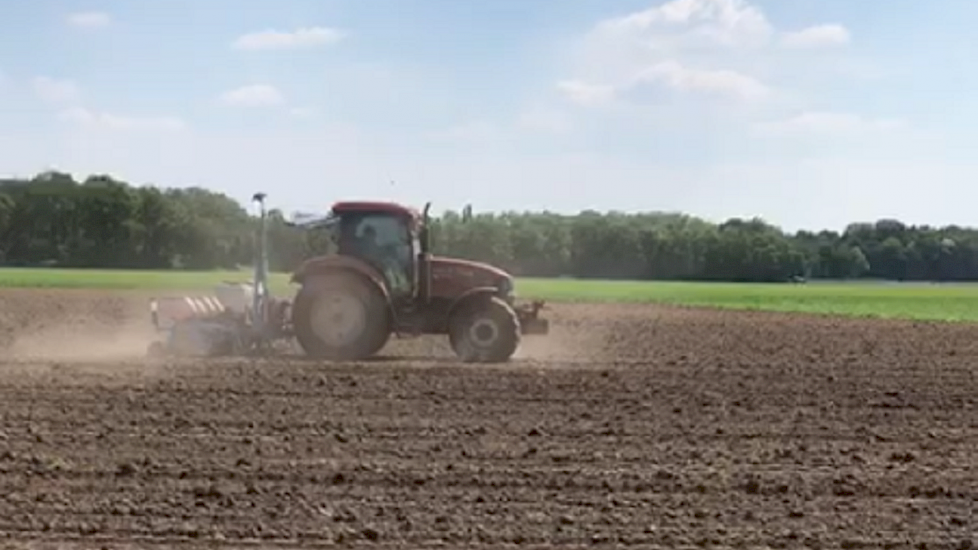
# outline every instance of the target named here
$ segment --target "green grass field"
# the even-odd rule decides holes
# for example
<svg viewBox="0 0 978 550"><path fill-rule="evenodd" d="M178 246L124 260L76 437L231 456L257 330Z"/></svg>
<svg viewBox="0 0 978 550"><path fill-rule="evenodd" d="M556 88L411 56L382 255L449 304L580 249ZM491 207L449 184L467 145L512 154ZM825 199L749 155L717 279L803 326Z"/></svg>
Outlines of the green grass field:
<svg viewBox="0 0 978 550"><path fill-rule="evenodd" d="M978 321L978 284L825 283L819 282L799 285L781 284L755 284L583 281L568 279L522 279L517 282L518 294L524 298L538 298L550 301L651 302L696 306L802 312L840 315L958 321ZM166 290L207 290L222 281L248 281L251 272L158 272L0 268L0 288L66 288ZM286 275L276 274L273 279L273 291L283 295L292 294Z"/></svg>

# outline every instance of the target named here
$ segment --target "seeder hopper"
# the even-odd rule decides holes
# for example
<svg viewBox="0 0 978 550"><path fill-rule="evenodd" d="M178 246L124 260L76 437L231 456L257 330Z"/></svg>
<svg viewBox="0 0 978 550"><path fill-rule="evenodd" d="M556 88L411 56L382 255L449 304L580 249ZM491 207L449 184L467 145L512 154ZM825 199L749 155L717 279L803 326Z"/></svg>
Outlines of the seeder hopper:
<svg viewBox="0 0 978 550"><path fill-rule="evenodd" d="M151 319L164 338L150 345L150 354L200 356L266 354L278 344L296 343L310 357L337 361L364 360L380 351L392 335L408 338L425 334L446 335L455 353L466 362L500 362L508 360L516 351L523 336L548 334L549 322L539 316L543 301L517 305L513 277L499 268L478 262L434 256L430 251L428 204L422 212L392 202L336 202L327 216L292 225L320 238L315 255L304 261L292 275L291 282L300 286L292 300L275 298L269 290L267 219L263 193L252 198L260 206L253 277L249 283L226 282L217 287L213 295L158 298L151 302Z"/></svg>

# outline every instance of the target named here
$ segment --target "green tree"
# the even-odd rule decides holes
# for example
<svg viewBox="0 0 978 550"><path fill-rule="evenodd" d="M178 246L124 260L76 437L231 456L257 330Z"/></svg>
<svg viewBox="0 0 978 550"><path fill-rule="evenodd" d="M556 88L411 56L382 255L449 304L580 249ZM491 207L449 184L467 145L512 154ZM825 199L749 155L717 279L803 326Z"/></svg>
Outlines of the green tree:
<svg viewBox="0 0 978 550"><path fill-rule="evenodd" d="M978 232L975 228L916 226L890 219L852 223L841 233L825 230L788 233L760 219L732 219L716 224L687 214L671 212L626 213L585 211L575 215L527 212L475 213L469 205L460 212L450 211L432 221L432 242L438 254L494 263L519 275L628 279L758 281L788 281L798 274L813 278L840 279L866 277L899 280L978 280ZM216 269L250 265L257 220L230 197L200 187L173 189L132 185L105 175L94 175L79 183L69 174L50 170L28 179L0 179L0 261L5 265L35 265L160 269L171 268ZM325 250L321 236L289 227L277 209L269 212L270 265L277 270L292 270L305 258Z"/></svg>

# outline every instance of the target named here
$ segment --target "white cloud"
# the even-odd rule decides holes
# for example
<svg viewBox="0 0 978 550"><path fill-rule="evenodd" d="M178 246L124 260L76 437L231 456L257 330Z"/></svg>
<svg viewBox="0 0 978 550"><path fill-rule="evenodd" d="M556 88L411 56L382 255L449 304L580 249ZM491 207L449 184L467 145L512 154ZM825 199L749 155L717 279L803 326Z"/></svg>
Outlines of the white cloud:
<svg viewBox="0 0 978 550"><path fill-rule="evenodd" d="M651 85L662 86L675 91L698 94L702 96L749 101L759 100L769 97L772 93L768 86L753 77L728 69L714 70L689 68L674 60L669 60L653 64L636 72L631 78L616 86L605 84L595 84L578 80L569 80L558 82L557 87L564 97L573 103L584 106L600 106L609 104L617 98L625 96L630 92Z"/></svg>
<svg viewBox="0 0 978 550"><path fill-rule="evenodd" d="M33 78L32 85L35 94L44 101L51 103L58 103L73 102L79 99L80 95L80 90L77 84L71 80L65 79L59 79L43 76Z"/></svg>
<svg viewBox="0 0 978 550"><path fill-rule="evenodd" d="M233 42L232 48L240 50L278 50L308 48L336 43L345 37L345 33L337 29L322 27L307 27L297 29L293 31L286 31L268 30L242 35Z"/></svg>
<svg viewBox="0 0 978 550"><path fill-rule="evenodd" d="M565 80L557 83L557 89L572 102L581 105L590 106L606 104L612 101L615 97L616 90L614 86L603 84L597 84L586 82L579 80Z"/></svg>
<svg viewBox="0 0 978 550"><path fill-rule="evenodd" d="M763 11L743 0L674 0L646 10L606 20L598 24L595 32L622 36L644 41L648 47L659 48L671 44L675 46L712 45L727 47L757 47L767 43L774 32Z"/></svg>
<svg viewBox="0 0 978 550"><path fill-rule="evenodd" d="M807 111L782 120L757 124L755 128L761 135L776 136L807 134L850 135L874 132L899 130L907 127L906 122L900 119L882 118L870 118L851 113L847 113L820 111Z"/></svg>
<svg viewBox="0 0 978 550"><path fill-rule="evenodd" d="M188 126L181 118L162 116L149 117L127 116L93 111L83 108L77 107L64 110L60 115L63 120L91 129L124 130L174 131L183 130Z"/></svg>
<svg viewBox="0 0 978 550"><path fill-rule="evenodd" d="M783 77L779 83L776 78L805 62L803 49L847 43L850 39L849 31L839 23L813 25L796 32L781 32L759 6L747 0L670 0L645 9L600 20L582 37L573 51L568 69L576 79L558 82L558 90L575 103L590 105L607 103L613 98L625 105L660 100L660 96L628 92L651 84L696 96L703 100L732 98L746 100L799 98L804 92L790 89L797 84Z"/></svg>
<svg viewBox="0 0 978 550"><path fill-rule="evenodd" d="M244 86L224 93L219 97L220 101L226 105L237 107L260 107L277 106L285 104L285 99L283 95L276 87L266 84L254 84Z"/></svg>
<svg viewBox="0 0 978 550"><path fill-rule="evenodd" d="M648 83L661 83L675 90L732 97L747 100L761 99L768 96L770 92L767 86L754 78L731 70L702 70L688 68L675 61L666 61L654 65L638 73L635 78L635 84Z"/></svg>
<svg viewBox="0 0 978 550"><path fill-rule="evenodd" d="M573 102L586 105L602 104L624 96L633 88L659 84L674 91L692 93L708 98L760 99L769 95L770 87L754 74L758 67L747 54L769 44L775 32L763 11L744 0L673 0L644 10L599 21L582 39L576 52L574 69L579 78L558 83L558 89Z"/></svg>
<svg viewBox="0 0 978 550"><path fill-rule="evenodd" d="M785 46L791 48L812 48L844 45L850 43L850 33L844 26L837 24L823 24L809 27L800 31L786 33L782 36L781 43Z"/></svg>
<svg viewBox="0 0 978 550"><path fill-rule="evenodd" d="M108 13L100 12L81 12L71 14L66 18L69 25L80 28L100 28L105 27L111 24L111 17Z"/></svg>

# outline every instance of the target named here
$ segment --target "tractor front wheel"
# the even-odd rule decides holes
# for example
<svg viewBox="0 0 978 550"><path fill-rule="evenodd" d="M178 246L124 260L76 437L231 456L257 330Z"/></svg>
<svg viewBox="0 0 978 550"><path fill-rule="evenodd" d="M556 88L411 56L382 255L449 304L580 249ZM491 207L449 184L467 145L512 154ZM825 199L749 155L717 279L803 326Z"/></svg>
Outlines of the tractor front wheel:
<svg viewBox="0 0 978 550"><path fill-rule="evenodd" d="M502 299L492 296L463 307L450 321L449 336L451 347L458 357L466 362L494 363L507 361L517 350L521 337L519 322L515 311Z"/></svg>
<svg viewBox="0 0 978 550"><path fill-rule="evenodd" d="M341 361L361 360L370 357L383 348L390 336L390 328L387 301L376 287L358 276L341 272L337 272L316 278L300 290L292 306L292 323L296 339L307 355L314 358Z"/></svg>

